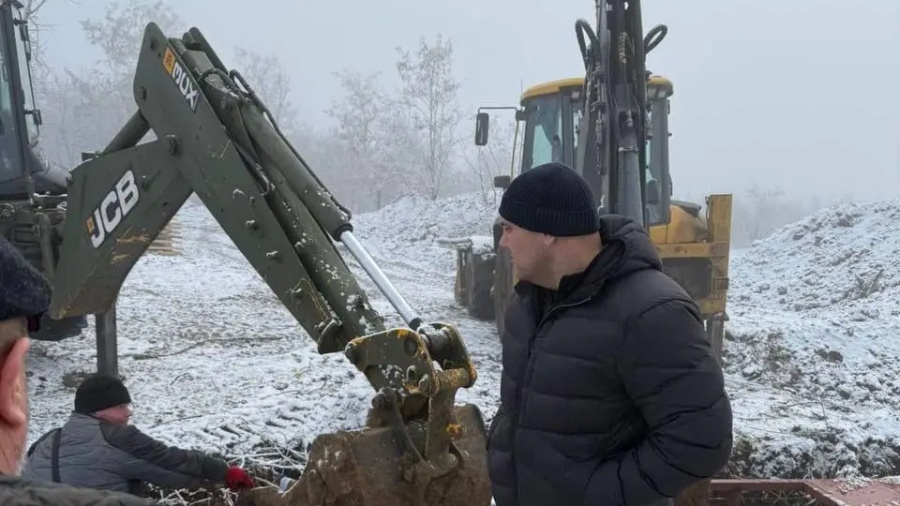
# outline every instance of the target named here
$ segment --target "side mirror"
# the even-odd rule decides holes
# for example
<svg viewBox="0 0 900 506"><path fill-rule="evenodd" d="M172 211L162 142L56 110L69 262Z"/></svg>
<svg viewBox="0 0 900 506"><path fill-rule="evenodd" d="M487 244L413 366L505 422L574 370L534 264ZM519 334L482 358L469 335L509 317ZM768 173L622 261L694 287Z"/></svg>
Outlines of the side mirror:
<svg viewBox="0 0 900 506"><path fill-rule="evenodd" d="M478 146L482 146L486 145L488 141L489 119L489 114L485 112L479 112L476 116L476 123L475 144Z"/></svg>
<svg viewBox="0 0 900 506"><path fill-rule="evenodd" d="M494 177L493 182L494 180L494 188L506 189L510 185L511 181L511 175L499 175Z"/></svg>

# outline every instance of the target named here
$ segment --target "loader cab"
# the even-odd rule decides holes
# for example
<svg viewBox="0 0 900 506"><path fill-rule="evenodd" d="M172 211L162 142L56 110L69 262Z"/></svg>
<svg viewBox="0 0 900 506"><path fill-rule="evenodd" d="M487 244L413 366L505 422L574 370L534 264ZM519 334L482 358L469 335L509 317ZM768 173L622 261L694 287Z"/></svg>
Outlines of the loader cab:
<svg viewBox="0 0 900 506"><path fill-rule="evenodd" d="M524 135L517 154L520 161L516 173L495 177L495 186L505 188L516 175L548 162L560 162L570 166L582 174L594 190L597 203L605 201L602 194L607 186L593 168L597 163L591 162L585 164L583 158L591 155L579 155L578 146L581 122L584 114L583 93L583 78L576 77L542 83L527 89L521 95L517 119L524 122ZM649 227L668 224L670 219L671 178L669 173L668 128L669 97L672 93L673 86L669 80L660 76L652 76L648 82L648 93L651 127L646 145L647 163L645 185L648 222ZM487 143L487 113L480 113L476 126L476 144L483 145Z"/></svg>
<svg viewBox="0 0 900 506"><path fill-rule="evenodd" d="M0 5L0 197L27 197L26 173L42 173L43 168L34 151L39 139L41 119L40 111L36 109L31 78L31 41L22 3L17 0L1 0ZM47 190L53 186L48 182L36 177L36 191Z"/></svg>
<svg viewBox="0 0 900 506"><path fill-rule="evenodd" d="M575 167L573 162L576 152L578 127L582 114L581 98L583 78L570 78L541 84L528 89L521 95L521 105L525 120L520 173L546 163L557 162Z"/></svg>

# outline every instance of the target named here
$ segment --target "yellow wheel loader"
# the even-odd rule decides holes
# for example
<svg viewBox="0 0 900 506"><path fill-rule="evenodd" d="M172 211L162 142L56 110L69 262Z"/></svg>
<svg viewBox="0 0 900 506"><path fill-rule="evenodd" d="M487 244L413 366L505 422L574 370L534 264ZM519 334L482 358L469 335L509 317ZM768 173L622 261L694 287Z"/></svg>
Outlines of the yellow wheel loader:
<svg viewBox="0 0 900 506"><path fill-rule="evenodd" d="M510 173L494 177L495 186L502 189L518 174L546 162L562 162L580 172L589 182L602 209L612 211L611 200L618 198L618 214L631 215L644 222L663 261L665 271L678 282L698 303L705 318L708 336L719 356L721 352L726 314L732 199L732 194L707 195L705 213L701 204L672 199L672 183L669 164L669 127L670 100L674 92L673 83L664 77L647 73L646 86L647 125L639 181L630 197L625 192L627 178L616 179L610 163L601 160L589 129L597 123L596 98L587 103L588 83L584 77L575 77L542 83L526 89L521 95L519 107L483 107L477 112L475 143L481 147L488 143L489 120L488 109L514 109L517 126L512 159L519 160L518 166L511 164ZM481 236L456 244L457 254L456 299L474 318L495 319L499 334L503 332L506 306L516 280L508 253L498 248L501 232L499 221L495 221L491 236ZM648 33L645 43L649 51L661 40L666 28L661 26ZM524 130L520 144L517 133Z"/></svg>

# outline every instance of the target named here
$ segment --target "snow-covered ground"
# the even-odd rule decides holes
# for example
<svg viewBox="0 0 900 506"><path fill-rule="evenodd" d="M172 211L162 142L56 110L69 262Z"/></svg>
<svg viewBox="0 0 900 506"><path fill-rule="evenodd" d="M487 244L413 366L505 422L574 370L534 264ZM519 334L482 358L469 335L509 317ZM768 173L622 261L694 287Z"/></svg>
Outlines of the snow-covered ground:
<svg viewBox="0 0 900 506"><path fill-rule="evenodd" d="M782 230L746 250L733 252L726 371L736 416L735 474L762 476L900 474L900 410L900 364L898 285L900 281L900 234L892 229L900 214L900 202L833 208ZM182 256L146 256L134 267L119 300L120 370L134 395L135 423L152 434L177 444L231 454L250 452L261 443L279 443L301 449L319 433L361 426L373 391L342 355L320 356L308 338L203 207L189 204L177 214L183 229ZM493 323L470 319L453 301L454 252L439 244L439 239L488 234L497 204L475 194L433 202L408 197L378 212L355 217L356 232L409 302L427 318L458 324L480 375L476 386L457 395L460 401L477 403L489 419L498 405L500 348ZM92 327L84 336L59 343L34 343L29 364L32 407L31 440L62 421L70 410L75 389L63 385L64 374L93 370L95 357ZM399 324L394 311L348 254L348 262L369 292L376 308Z"/></svg>
<svg viewBox="0 0 900 506"><path fill-rule="evenodd" d="M900 301L900 233L895 226L900 216L900 200L846 205L829 208L780 230L737 255L732 264L728 330L733 339L726 342L728 383L737 417L736 427L745 438L738 452L757 451L741 471L774 476L878 474L897 474L900 465Z"/></svg>

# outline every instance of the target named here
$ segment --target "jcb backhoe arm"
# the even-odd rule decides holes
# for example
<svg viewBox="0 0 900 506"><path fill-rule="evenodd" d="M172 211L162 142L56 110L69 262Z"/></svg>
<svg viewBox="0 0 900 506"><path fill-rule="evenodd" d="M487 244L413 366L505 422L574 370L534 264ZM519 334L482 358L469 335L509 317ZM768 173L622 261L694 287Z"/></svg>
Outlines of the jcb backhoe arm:
<svg viewBox="0 0 900 506"><path fill-rule="evenodd" d="M584 87L584 108L580 123L575 164L592 186L600 189L601 205L606 212L627 216L647 226L646 207L646 143L649 123L647 100L646 52L653 47L643 36L641 0L595 0L596 21L594 28L583 18L576 21L576 34L586 71Z"/></svg>
<svg viewBox="0 0 900 506"><path fill-rule="evenodd" d="M262 103L236 71L228 71L196 27L179 38L168 38L154 22L147 25L137 64L133 90L138 110L104 151L71 171L64 235L54 281L52 318L109 311L131 269L192 192L196 193L245 257L315 341L320 354L344 351L351 362L366 376L376 391L370 418L383 421L379 426L357 433L322 436L316 440L298 494L306 494L310 504L490 505L490 486L486 471L484 422L475 406L453 407L456 389L472 387L477 375L461 337L451 325L424 325L354 236L349 212L341 206L282 134ZM410 327L387 330L332 241L341 241L371 276ZM137 144L151 129L157 139Z"/></svg>

